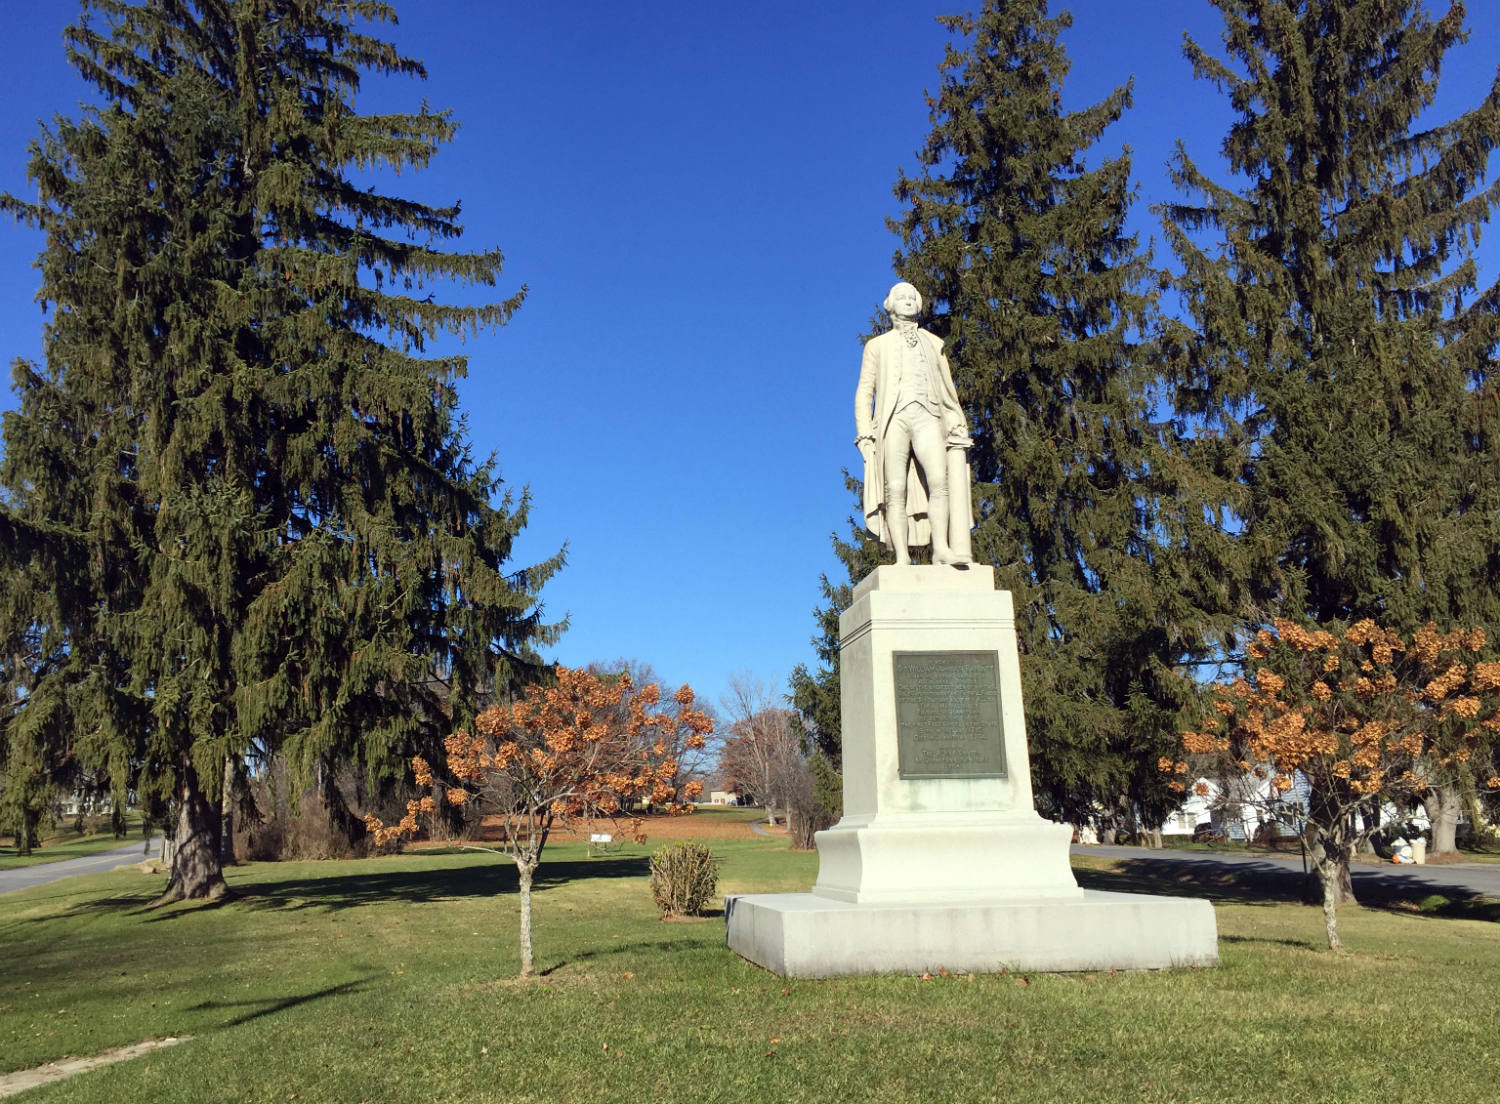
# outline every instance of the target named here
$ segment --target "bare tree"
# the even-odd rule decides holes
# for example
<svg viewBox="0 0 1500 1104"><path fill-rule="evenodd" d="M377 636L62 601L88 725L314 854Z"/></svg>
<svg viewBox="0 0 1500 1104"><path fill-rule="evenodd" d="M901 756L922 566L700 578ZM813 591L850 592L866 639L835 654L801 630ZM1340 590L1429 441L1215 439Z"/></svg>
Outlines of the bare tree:
<svg viewBox="0 0 1500 1104"><path fill-rule="evenodd" d="M729 718L728 731L720 751L720 771L734 782L737 790L754 794L766 809L770 824L776 824L776 808L786 809L790 788L805 770L800 739L791 710L776 703L765 686L748 675L738 674L730 679L729 693L723 707Z"/></svg>

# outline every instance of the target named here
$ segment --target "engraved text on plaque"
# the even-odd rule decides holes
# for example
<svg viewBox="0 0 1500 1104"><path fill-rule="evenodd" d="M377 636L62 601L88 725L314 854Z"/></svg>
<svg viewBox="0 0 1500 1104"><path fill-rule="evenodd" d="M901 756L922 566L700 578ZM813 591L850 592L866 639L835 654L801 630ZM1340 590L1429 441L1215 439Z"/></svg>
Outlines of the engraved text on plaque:
<svg viewBox="0 0 1500 1104"><path fill-rule="evenodd" d="M969 652L893 652L899 774L901 779L1002 777L1006 774L998 682L998 654L991 651Z"/></svg>

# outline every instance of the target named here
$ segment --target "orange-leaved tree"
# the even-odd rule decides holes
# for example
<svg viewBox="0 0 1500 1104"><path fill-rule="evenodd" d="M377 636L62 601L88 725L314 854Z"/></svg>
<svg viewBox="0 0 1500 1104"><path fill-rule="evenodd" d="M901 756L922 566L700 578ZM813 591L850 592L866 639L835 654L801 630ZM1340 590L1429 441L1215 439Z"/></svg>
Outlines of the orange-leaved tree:
<svg viewBox="0 0 1500 1104"><path fill-rule="evenodd" d="M1439 774L1490 761L1500 728L1500 663L1480 659L1487 640L1482 630L1455 630L1441 635L1430 623L1407 639L1366 619L1346 628L1309 629L1278 618L1272 630L1261 630L1246 649L1251 675L1211 689L1213 712L1193 731L1182 733L1185 758L1160 760L1160 769L1175 776L1172 787L1184 791L1193 777L1254 777L1261 785L1236 788L1235 802L1260 804L1269 815L1302 819L1321 886L1329 948L1340 949L1336 912L1354 848L1377 825L1382 801L1408 807L1420 800ZM1500 777L1486 768L1481 784L1500 790ZM1210 787L1199 780L1196 791L1207 796Z"/></svg>
<svg viewBox="0 0 1500 1104"><path fill-rule="evenodd" d="M510 707L490 706L475 719L475 732L456 731L445 740L447 770L458 782L446 789L446 799L488 819L501 838L489 844L463 844L464 848L508 856L516 865L519 883L521 975L533 973L532 883L546 843L555 826L600 818L615 820L631 816L638 806L647 805L675 814L689 812L703 785L698 780L684 780L674 748L701 749L714 728L711 717L694 707L694 692L684 684L673 696L675 711L661 710L660 688L654 683L636 688L628 675L602 678L590 672L558 667L556 685L529 687L525 696ZM430 797L409 803L404 820L388 828L375 816L365 818L378 844L418 830L417 814L436 810L436 800ZM419 785L434 786L434 772L418 757L412 763ZM640 818L632 818L632 834L643 841Z"/></svg>

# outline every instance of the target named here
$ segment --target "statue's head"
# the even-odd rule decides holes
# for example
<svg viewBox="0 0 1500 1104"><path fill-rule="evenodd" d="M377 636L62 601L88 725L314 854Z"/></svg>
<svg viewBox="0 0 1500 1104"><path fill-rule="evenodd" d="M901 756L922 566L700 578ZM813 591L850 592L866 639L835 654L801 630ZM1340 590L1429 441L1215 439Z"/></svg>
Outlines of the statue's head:
<svg viewBox="0 0 1500 1104"><path fill-rule="evenodd" d="M884 310L893 317L916 318L920 313L922 306L922 296L912 284L902 281L894 285L890 290L883 304Z"/></svg>

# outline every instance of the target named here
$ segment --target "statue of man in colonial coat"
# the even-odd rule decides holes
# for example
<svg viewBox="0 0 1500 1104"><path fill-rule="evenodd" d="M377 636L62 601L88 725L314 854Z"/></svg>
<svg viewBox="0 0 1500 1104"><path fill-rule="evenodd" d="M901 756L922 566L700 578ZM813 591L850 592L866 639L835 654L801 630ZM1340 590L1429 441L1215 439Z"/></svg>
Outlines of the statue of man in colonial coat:
<svg viewBox="0 0 1500 1104"><path fill-rule="evenodd" d="M892 329L866 342L855 399L856 443L864 459L864 509L867 529L895 553L896 564L910 564L909 546L932 544L934 564L967 564L970 560L970 528L967 418L960 407L941 339L916 325L923 299L912 284L900 282L891 289L883 305L892 320Z"/></svg>

